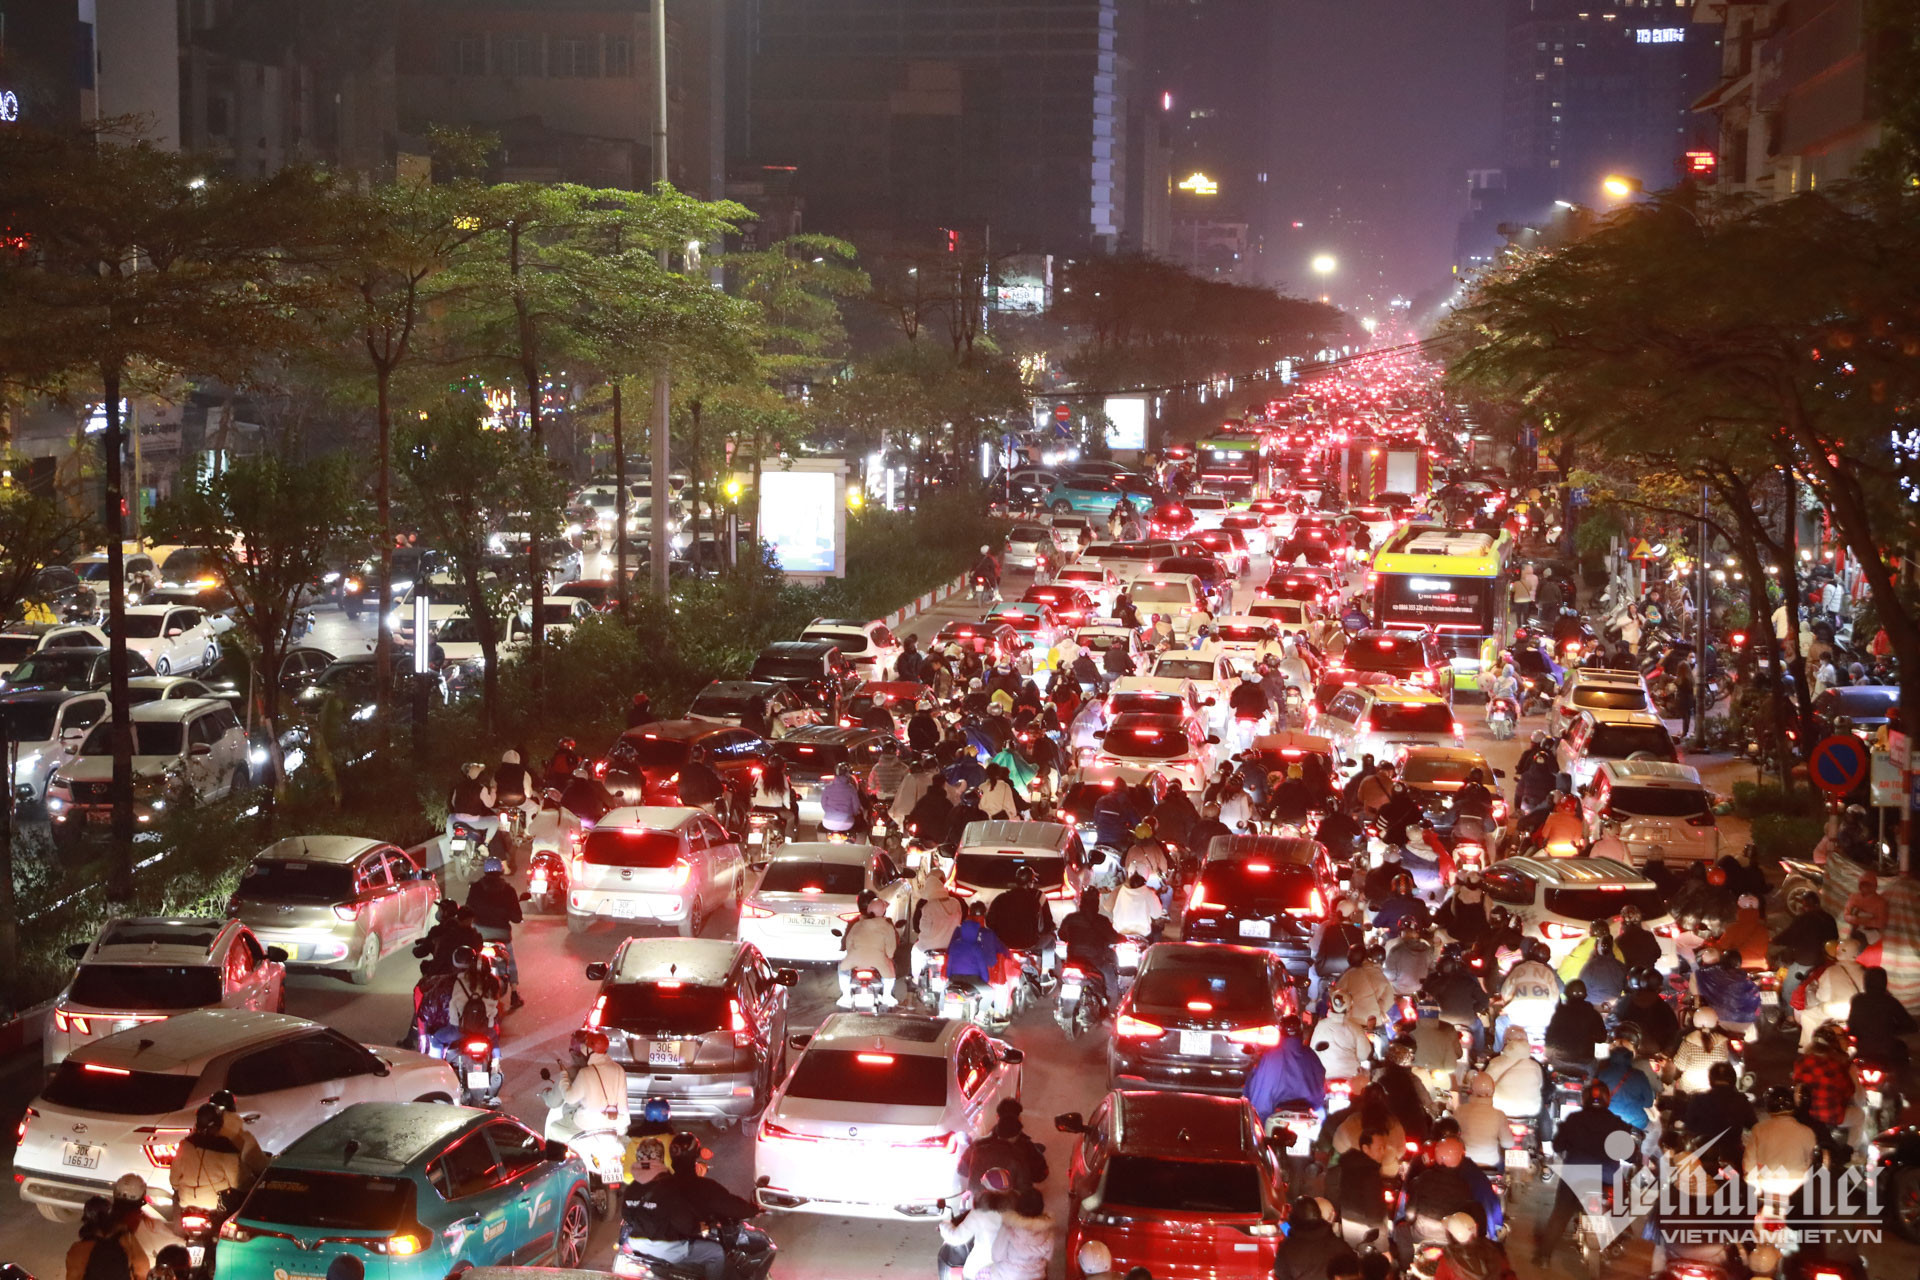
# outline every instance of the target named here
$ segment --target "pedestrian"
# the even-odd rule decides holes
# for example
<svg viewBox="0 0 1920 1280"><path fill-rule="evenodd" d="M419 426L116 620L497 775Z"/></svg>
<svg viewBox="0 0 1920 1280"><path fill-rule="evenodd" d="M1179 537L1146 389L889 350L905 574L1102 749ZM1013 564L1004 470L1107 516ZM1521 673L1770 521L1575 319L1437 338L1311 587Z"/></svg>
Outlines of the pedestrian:
<svg viewBox="0 0 1920 1280"><path fill-rule="evenodd" d="M1557 618L1563 602L1563 595L1561 585L1553 575L1552 567L1548 567L1541 573L1539 583L1536 589L1534 617L1543 620Z"/></svg>
<svg viewBox="0 0 1920 1280"><path fill-rule="evenodd" d="M1540 580L1537 572L1531 562L1526 562L1512 587L1512 598L1516 621L1522 625L1529 624L1533 618Z"/></svg>
<svg viewBox="0 0 1920 1280"><path fill-rule="evenodd" d="M1678 708L1681 725L1678 737L1684 739L1689 736L1696 711L1697 682L1690 661L1683 658L1677 663L1673 674L1674 684L1674 700Z"/></svg>

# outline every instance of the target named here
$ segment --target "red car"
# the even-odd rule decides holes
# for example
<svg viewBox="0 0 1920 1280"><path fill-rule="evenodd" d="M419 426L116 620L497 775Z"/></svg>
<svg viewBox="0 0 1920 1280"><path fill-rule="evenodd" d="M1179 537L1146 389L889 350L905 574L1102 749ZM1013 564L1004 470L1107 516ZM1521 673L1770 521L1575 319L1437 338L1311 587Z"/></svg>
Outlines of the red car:
<svg viewBox="0 0 1920 1280"><path fill-rule="evenodd" d="M1272 1275L1288 1190L1277 1151L1287 1139L1267 1140L1252 1106L1244 1098L1174 1092L1115 1090L1086 1119L1073 1112L1055 1118L1059 1131L1080 1135L1070 1165L1070 1217L1066 1256L1073 1260L1086 1240L1099 1240L1110 1249L1116 1276L1140 1266L1156 1277L1264 1280Z"/></svg>
<svg viewBox="0 0 1920 1280"><path fill-rule="evenodd" d="M958 621L949 623L938 632L929 648L943 650L952 643L971 648L990 664L1011 660L1026 648L1025 644L1013 627L996 618L977 621Z"/></svg>
<svg viewBox="0 0 1920 1280"><path fill-rule="evenodd" d="M1029 587L1020 599L1024 603L1036 603L1048 605L1060 620L1076 626L1086 623L1096 616L1097 607L1089 593L1080 587L1069 584L1056 583Z"/></svg>

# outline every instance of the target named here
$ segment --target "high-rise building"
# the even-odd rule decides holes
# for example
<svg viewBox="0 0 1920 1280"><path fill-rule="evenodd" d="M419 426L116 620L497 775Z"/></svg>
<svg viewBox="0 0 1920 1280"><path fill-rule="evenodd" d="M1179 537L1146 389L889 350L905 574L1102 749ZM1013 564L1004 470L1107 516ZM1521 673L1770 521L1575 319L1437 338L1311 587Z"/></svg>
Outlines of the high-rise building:
<svg viewBox="0 0 1920 1280"><path fill-rule="evenodd" d="M753 0L748 167L790 167L810 228L901 244L934 244L946 228L977 238L992 252L1078 253L1118 249L1137 233L1127 224L1131 109L1137 71L1127 45L1134 37L1140 0Z"/></svg>
<svg viewBox="0 0 1920 1280"><path fill-rule="evenodd" d="M1542 213L1557 199L1589 205L1601 201L1600 183L1612 173L1634 179L1651 191L1671 186L1681 178L1684 153L1706 142L1706 132L1691 107L1718 79L1720 59L1716 30L1693 23L1694 0L1509 0L1503 115L1503 168L1508 193L1522 212Z"/></svg>

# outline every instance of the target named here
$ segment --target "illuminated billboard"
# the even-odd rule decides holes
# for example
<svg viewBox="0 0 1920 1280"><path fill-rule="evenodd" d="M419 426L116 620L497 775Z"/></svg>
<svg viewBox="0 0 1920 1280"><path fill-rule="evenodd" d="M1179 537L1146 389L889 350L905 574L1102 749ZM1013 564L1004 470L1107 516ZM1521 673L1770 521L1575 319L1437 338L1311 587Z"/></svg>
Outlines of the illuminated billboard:
<svg viewBox="0 0 1920 1280"><path fill-rule="evenodd" d="M1108 420L1107 443L1110 449L1116 451L1140 451L1147 448L1148 403L1145 395L1119 395L1106 397L1103 411Z"/></svg>
<svg viewBox="0 0 1920 1280"><path fill-rule="evenodd" d="M760 474L759 538L771 546L782 569L790 576L815 577L840 577L845 575L845 520L846 504L844 466L841 459L796 459L789 468L766 468Z"/></svg>

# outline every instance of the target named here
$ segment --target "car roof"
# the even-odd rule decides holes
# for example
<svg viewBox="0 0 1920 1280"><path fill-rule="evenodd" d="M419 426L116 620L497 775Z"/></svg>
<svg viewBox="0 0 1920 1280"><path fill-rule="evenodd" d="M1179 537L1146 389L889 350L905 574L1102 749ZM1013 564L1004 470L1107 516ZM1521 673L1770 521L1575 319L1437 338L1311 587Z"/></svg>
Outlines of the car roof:
<svg viewBox="0 0 1920 1280"><path fill-rule="evenodd" d="M1254 1154L1245 1100L1238 1095L1218 1095L1152 1090L1115 1091L1112 1128L1115 1151L1125 1154L1163 1154L1182 1158L1231 1156L1251 1158Z"/></svg>
<svg viewBox="0 0 1920 1280"><path fill-rule="evenodd" d="M1230 834L1212 837L1205 855L1207 861L1240 861L1255 857L1264 857L1276 859L1288 865L1309 866L1326 851L1316 840L1308 838L1259 835Z"/></svg>
<svg viewBox="0 0 1920 1280"><path fill-rule="evenodd" d="M76 1048L70 1058L105 1066L167 1074L185 1074L188 1067L196 1073L204 1063L235 1050L317 1028L322 1024L284 1014L240 1009L211 1008L193 1010L110 1035Z"/></svg>
<svg viewBox="0 0 1920 1280"><path fill-rule="evenodd" d="M494 1112L445 1103L423 1102L362 1102L352 1104L299 1137L275 1158L274 1165L316 1170L357 1171L378 1165L380 1172L395 1172L492 1116ZM348 1142L355 1144L350 1154L346 1149Z"/></svg>
<svg viewBox="0 0 1920 1280"><path fill-rule="evenodd" d="M709 720L681 719L656 721L624 731L621 737L626 740L653 739L689 740L717 733L734 732L734 726L716 724Z"/></svg>
<svg viewBox="0 0 1920 1280"><path fill-rule="evenodd" d="M1601 669L1574 667L1567 674L1573 684L1611 684L1631 686L1638 686L1643 681L1640 672L1621 669Z"/></svg>
<svg viewBox="0 0 1920 1280"><path fill-rule="evenodd" d="M702 985L712 985L725 980L745 943L736 939L661 937L630 937L621 946L616 963L610 970L609 980L623 982L657 981L676 978Z"/></svg>
<svg viewBox="0 0 1920 1280"><path fill-rule="evenodd" d="M827 641L791 640L771 642L762 649L759 656L775 655L780 656L800 656L821 657L832 651L837 651L838 646Z"/></svg>
<svg viewBox="0 0 1920 1280"><path fill-rule="evenodd" d="M787 686L776 682L737 680L714 680L701 690L701 694L711 693L729 697L770 696L787 691Z"/></svg>
<svg viewBox="0 0 1920 1280"><path fill-rule="evenodd" d="M969 823L963 832L959 847L976 851L986 847L1062 851L1069 845L1074 833L1074 828L1063 823L1010 820L984 820ZM1180 724L1178 717L1162 717L1172 724Z"/></svg>
<svg viewBox="0 0 1920 1280"><path fill-rule="evenodd" d="M1487 764L1484 754L1476 748L1447 746L1434 744L1421 744L1410 747L1405 755L1407 760L1419 758L1448 760L1482 766Z"/></svg>
<svg viewBox="0 0 1920 1280"><path fill-rule="evenodd" d="M104 693L103 690L32 689L0 695L0 706L12 705L59 704L87 693Z"/></svg>
<svg viewBox="0 0 1920 1280"><path fill-rule="evenodd" d="M846 1050L864 1046L899 1053L936 1057L945 1057L949 1046L967 1024L959 1020L898 1013L875 1015L855 1013L836 1013L826 1019L814 1033L807 1047Z"/></svg>
<svg viewBox="0 0 1920 1280"><path fill-rule="evenodd" d="M1693 767L1674 762L1623 760L1608 760L1600 763L1600 768L1622 784L1668 786L1688 784L1697 787L1702 785L1699 771Z"/></svg>
<svg viewBox="0 0 1920 1280"><path fill-rule="evenodd" d="M621 828L666 831L676 830L690 819L703 813L699 808L683 806L626 806L609 810L595 825L595 829L614 829Z"/></svg>
<svg viewBox="0 0 1920 1280"><path fill-rule="evenodd" d="M1379 685L1361 684L1354 687L1372 695L1375 701L1414 704L1444 704L1444 699L1437 694L1402 684L1395 683Z"/></svg>
<svg viewBox="0 0 1920 1280"><path fill-rule="evenodd" d="M1143 968L1150 964L1156 967L1172 966L1184 968L1199 968L1229 960L1243 965L1249 963L1266 964L1266 952L1232 943L1158 942L1148 948L1141 961Z"/></svg>
<svg viewBox="0 0 1920 1280"><path fill-rule="evenodd" d="M798 742L843 746L859 741L880 736L874 730L861 726L842 726L830 724L804 725L790 731L780 738L777 745Z"/></svg>
<svg viewBox="0 0 1920 1280"><path fill-rule="evenodd" d="M815 619L809 624L807 629L832 627L864 631L870 627L877 626L878 622L864 622L853 619L820 617Z"/></svg>
<svg viewBox="0 0 1920 1280"><path fill-rule="evenodd" d="M790 842L782 844L777 852L769 861L769 865L785 861L863 866L871 853L878 851L877 846L819 841L815 842Z"/></svg>
<svg viewBox="0 0 1920 1280"><path fill-rule="evenodd" d="M109 921L102 929L88 954L88 963L131 964L200 965L213 963L213 951L231 922L223 919L208 917L124 917Z"/></svg>
<svg viewBox="0 0 1920 1280"><path fill-rule="evenodd" d="M340 835L305 835L283 838L259 851L254 859L267 858L344 865L352 862L371 850L388 847L388 843L363 837Z"/></svg>
<svg viewBox="0 0 1920 1280"><path fill-rule="evenodd" d="M1580 714L1593 718L1597 725L1624 725L1664 727L1664 723L1658 715L1650 711L1640 710L1618 710L1602 708L1584 708Z"/></svg>
<svg viewBox="0 0 1920 1280"><path fill-rule="evenodd" d="M1109 687L1109 694L1146 693L1185 696L1193 692L1193 682L1187 677L1140 675L1131 675L1116 678Z"/></svg>
<svg viewBox="0 0 1920 1280"><path fill-rule="evenodd" d="M1656 887L1654 882L1629 866L1612 859L1587 857L1558 859L1525 856L1503 860L1495 864L1492 871L1506 866L1527 873L1536 879L1556 887L1586 887L1614 883L1623 887Z"/></svg>
<svg viewBox="0 0 1920 1280"><path fill-rule="evenodd" d="M133 706L130 711L130 719L134 722L174 722L184 720L210 708L228 706L225 701L213 698L191 698L153 701Z"/></svg>

